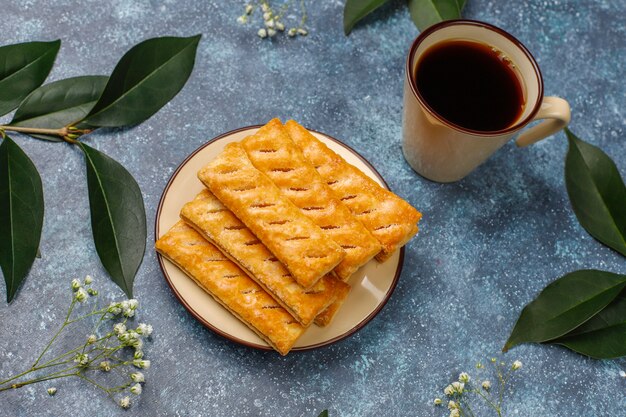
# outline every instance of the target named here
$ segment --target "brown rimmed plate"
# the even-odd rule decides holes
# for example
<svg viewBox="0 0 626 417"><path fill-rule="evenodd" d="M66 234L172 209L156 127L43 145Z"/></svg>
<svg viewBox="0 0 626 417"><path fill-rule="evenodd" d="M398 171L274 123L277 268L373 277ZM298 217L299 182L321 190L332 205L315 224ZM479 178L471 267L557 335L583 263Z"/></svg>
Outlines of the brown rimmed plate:
<svg viewBox="0 0 626 417"><path fill-rule="evenodd" d="M348 337L360 329L376 316L391 296L401 272L404 253L403 248L382 264L372 260L349 279L352 290L331 325L323 328L312 325L294 347L294 351L312 349L328 345ZM183 161L169 180L162 195L157 211L155 223L155 238L157 239L179 220L179 213L183 205L194 198L204 187L195 175L201 168L215 157L230 142L239 141L255 132L261 126L251 126L238 129L221 135L204 144ZM251 347L264 350L272 349L252 331L220 305L174 265L161 256L157 255L160 266L167 282L178 299L191 314L207 327L229 340ZM389 188L379 173L363 157L343 143L322 133L312 131L313 134L350 163L356 166L384 187Z"/></svg>

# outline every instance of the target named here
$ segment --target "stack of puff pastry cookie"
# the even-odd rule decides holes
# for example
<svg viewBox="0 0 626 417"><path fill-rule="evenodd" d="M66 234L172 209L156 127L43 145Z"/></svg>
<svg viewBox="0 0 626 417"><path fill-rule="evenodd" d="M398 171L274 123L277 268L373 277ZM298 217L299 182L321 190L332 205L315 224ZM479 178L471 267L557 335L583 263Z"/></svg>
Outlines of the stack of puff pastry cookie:
<svg viewBox="0 0 626 417"><path fill-rule="evenodd" d="M421 214L401 198L385 189L330 149L297 122L289 121L283 125L280 120L274 119L239 143L231 143L212 161L198 172L198 178L207 187L183 207L180 214L181 220L156 242L156 250L192 278L215 299L282 355L287 354L309 325L325 326L330 323L351 290L347 281L354 272L372 259L383 262L417 233Z"/></svg>

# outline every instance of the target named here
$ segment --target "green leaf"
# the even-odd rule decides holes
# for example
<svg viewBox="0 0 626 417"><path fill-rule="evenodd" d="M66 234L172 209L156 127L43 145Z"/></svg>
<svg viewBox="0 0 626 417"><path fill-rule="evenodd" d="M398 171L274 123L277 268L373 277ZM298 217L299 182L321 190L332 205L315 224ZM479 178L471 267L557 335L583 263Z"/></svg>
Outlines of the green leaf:
<svg viewBox="0 0 626 417"><path fill-rule="evenodd" d="M0 116L4 115L15 109L26 96L43 83L51 70L62 41L57 40L50 42L34 42L17 44L0 47Z"/></svg>
<svg viewBox="0 0 626 417"><path fill-rule="evenodd" d="M503 352L518 344L526 342L545 342L562 336L584 323L613 301L626 286L626 276L597 270L582 270L567 274L548 285L535 300L528 304L523 310L503 350Z"/></svg>
<svg viewBox="0 0 626 417"><path fill-rule="evenodd" d="M345 35L348 35L352 30L356 24L366 16L390 0L347 0L344 8L343 23Z"/></svg>
<svg viewBox="0 0 626 417"><path fill-rule="evenodd" d="M201 35L186 38L166 37L149 39L131 48L120 60L112 73L101 97L83 121L87 124L96 127L120 127L139 123L149 118L174 97L182 89L190 75L194 65L196 52Z"/></svg>
<svg viewBox="0 0 626 417"><path fill-rule="evenodd" d="M20 285L28 273L38 253L44 217L44 199L41 179L35 165L15 142L6 135L0 146L0 229L2 233L0 240L0 264L6 284L7 296L7 303L13 299Z"/></svg>
<svg viewBox="0 0 626 417"><path fill-rule="evenodd" d="M408 0L408 4L411 17L413 21L421 32L433 24L446 20L460 18L462 10L465 4L465 0Z"/></svg>
<svg viewBox="0 0 626 417"><path fill-rule="evenodd" d="M103 265L114 281L125 293L128 297L132 297L133 282L144 255L146 243L146 214L140 188L130 173L120 164L106 155L82 143L78 143L86 158L87 177L91 216L92 231L97 252Z"/></svg>
<svg viewBox="0 0 626 417"><path fill-rule="evenodd" d="M319 415L318 417L328 417L328 410L323 410Z"/></svg>
<svg viewBox="0 0 626 417"><path fill-rule="evenodd" d="M626 187L614 162L600 149L581 140L566 128L565 130L569 143L569 148L565 163L565 177L567 189L573 209L581 225L596 239L620 253L626 257Z"/></svg>
<svg viewBox="0 0 626 417"><path fill-rule="evenodd" d="M579 353L598 359L609 359L626 356L626 292L624 289L613 302L585 323L575 329L571 332L560 338L550 341L550 343L560 344Z"/></svg>
<svg viewBox="0 0 626 417"><path fill-rule="evenodd" d="M55 129L64 127L83 119L93 107L101 95L108 80L107 76L82 76L57 81L41 86L31 93L19 106L10 124L14 126ZM44 140L61 141L59 137L47 135L34 135L30 135Z"/></svg>

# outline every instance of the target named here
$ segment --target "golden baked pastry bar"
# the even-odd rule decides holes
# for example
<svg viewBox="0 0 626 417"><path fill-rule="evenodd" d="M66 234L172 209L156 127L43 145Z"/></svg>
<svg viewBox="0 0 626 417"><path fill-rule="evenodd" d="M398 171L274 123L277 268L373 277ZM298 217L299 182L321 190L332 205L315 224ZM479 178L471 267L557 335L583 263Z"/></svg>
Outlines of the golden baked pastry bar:
<svg viewBox="0 0 626 417"><path fill-rule="evenodd" d="M217 301L239 319L282 355L286 355L305 329L265 291L251 279L235 264L227 258L214 246L181 220L156 242L155 247L159 253L176 265Z"/></svg>
<svg viewBox="0 0 626 417"><path fill-rule="evenodd" d="M336 293L341 289L350 287L330 274L321 278L311 289L307 290L297 284L289 272L239 219L208 190L204 189L195 199L184 206L180 214L182 219L218 248L252 278L294 317L305 327L311 324L317 315L332 303L337 297Z"/></svg>
<svg viewBox="0 0 626 417"><path fill-rule="evenodd" d="M297 283L308 289L312 287L319 279L331 271L345 256L345 251L331 239L282 194L272 181L253 166L240 143L230 143L213 161L199 171L198 177L213 193L226 206L244 223L289 271Z"/></svg>
<svg viewBox="0 0 626 417"><path fill-rule="evenodd" d="M331 238L345 250L347 256L333 269L337 276L345 281L358 269L381 251L381 245L363 225L351 213L347 206L340 201L315 169L306 159L297 145L292 141L280 120L274 118L253 135L244 139L241 143L253 165L272 180L282 193Z"/></svg>
<svg viewBox="0 0 626 417"><path fill-rule="evenodd" d="M382 262L388 258L394 251L408 242L418 231L417 224L422 214L404 200L382 187L358 169L350 164L320 141L299 124L290 120L284 125L292 139L302 150L305 157L315 166L322 177L339 198L348 206L351 211L379 241L382 245L382 252L377 255L376 259Z"/></svg>
<svg viewBox="0 0 626 417"><path fill-rule="evenodd" d="M340 289L337 293L337 297L335 301L315 318L315 324L321 327L324 327L330 324L343 304L347 297L350 291L350 287L348 286Z"/></svg>

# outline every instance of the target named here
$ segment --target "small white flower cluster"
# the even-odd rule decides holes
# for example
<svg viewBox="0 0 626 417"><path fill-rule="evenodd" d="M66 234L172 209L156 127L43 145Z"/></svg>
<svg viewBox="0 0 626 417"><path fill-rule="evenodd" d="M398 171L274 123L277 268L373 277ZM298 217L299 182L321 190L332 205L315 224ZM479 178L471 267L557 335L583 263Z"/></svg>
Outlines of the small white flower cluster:
<svg viewBox="0 0 626 417"><path fill-rule="evenodd" d="M140 323L134 328L129 328L128 320L134 317L139 307L139 303L135 298L123 301L110 303L107 307L87 315L101 314L101 319L121 320L114 324L111 331L105 335L98 336L98 326L94 329L94 333L87 335L83 350L76 354L73 359L76 367L82 371L97 370L108 372L121 366L132 366L139 369L148 369L152 363L144 358L144 340L152 335L154 329L150 324ZM71 285L74 296L73 302L84 303L92 296L96 296L98 292L90 287L94 280L88 275L83 282L77 279L72 280ZM120 386L107 391L110 395L114 392L126 392L138 396L142 393L145 376L141 371L130 372L130 380ZM104 352L115 353L123 348L132 348L132 357L128 359L112 356L116 360L112 362L106 353L103 357ZM118 399L118 404L125 409L131 407L131 396L126 395ZM110 346L106 343L115 339L119 342L119 346ZM48 388L48 394L52 397L56 392L56 388ZM100 359L99 363L95 365L95 359Z"/></svg>
<svg viewBox="0 0 626 417"><path fill-rule="evenodd" d="M153 333L153 326L141 322L136 329L127 329L125 322L121 322L113 325L113 332L123 347L129 347L135 349L134 358L135 361L143 359L143 352L142 350L144 343L142 338L147 338ZM147 369L149 366L150 361L142 361L143 366L133 363L136 367ZM147 367L144 363L147 362Z"/></svg>
<svg viewBox="0 0 626 417"><path fill-rule="evenodd" d="M301 16L300 25L287 30L282 19L289 8L291 2L288 2L281 7L278 13L271 6L269 0L251 0L245 7L244 14L237 18L237 22L241 24L247 24L256 8L260 8L263 18L264 26L257 31L257 35L261 38L271 38L277 35L278 32L286 32L289 37L304 36L308 35L305 25L307 17L304 4L304 0L300 0L301 12Z"/></svg>
<svg viewBox="0 0 626 417"><path fill-rule="evenodd" d="M108 312L113 316L119 316L120 314L125 317L128 318L134 317L136 311L139 305L137 299L131 299L129 300L125 300L121 302L117 302L111 303L108 307Z"/></svg>
<svg viewBox="0 0 626 417"><path fill-rule="evenodd" d="M487 401L490 406L499 414L502 399L495 401L487 400L492 397L490 391L492 386L490 380L484 380L480 383L480 387L475 387L470 383L471 379L470 374L463 372L458 375L458 380L446 386L443 391L444 395L450 398L447 407L449 411L449 417L458 417L468 415L466 407L468 395L473 394ZM501 371L505 365L504 363L498 364L496 359L492 357L491 361L495 366L498 377L501 382L501 388L502 390L508 373L505 376ZM518 371L522 366L522 361L516 360L511 364L510 371ZM435 398L432 403L436 406L441 406L444 401L440 398ZM479 363L475 366L479 371L485 367Z"/></svg>
<svg viewBox="0 0 626 417"><path fill-rule="evenodd" d="M71 282L71 287L74 293L74 299L80 303L84 303L91 296L95 296L99 293L94 289L90 287L94 279L89 275L87 275L82 283L77 279L73 279Z"/></svg>

